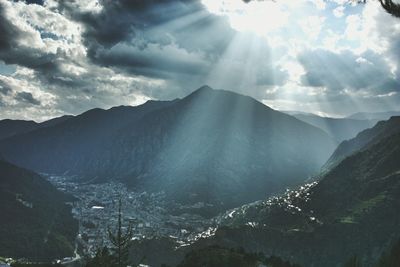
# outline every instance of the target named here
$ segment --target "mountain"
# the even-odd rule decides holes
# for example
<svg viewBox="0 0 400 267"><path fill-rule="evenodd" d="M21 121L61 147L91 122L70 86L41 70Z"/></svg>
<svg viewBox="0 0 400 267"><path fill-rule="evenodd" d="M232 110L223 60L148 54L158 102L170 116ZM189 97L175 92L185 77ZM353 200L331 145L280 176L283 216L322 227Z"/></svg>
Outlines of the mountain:
<svg viewBox="0 0 400 267"><path fill-rule="evenodd" d="M74 242L78 227L77 221L72 218L71 212L71 208L64 203L67 201L72 201L72 198L58 191L48 182L40 176L34 173L3 161L0 162L0 255L3 256L17 258L26 258L37 261L48 260L52 260L56 258L61 258L72 255L74 250Z"/></svg>
<svg viewBox="0 0 400 267"><path fill-rule="evenodd" d="M171 101L152 101L136 107L118 107L108 110L94 109L56 125L9 138L0 142L0 151L7 160L39 172L77 175L88 180L104 181L110 179L120 179L138 190L155 191L164 191L176 201L186 204L205 202L222 208L231 207L259 199L292 185L300 183L319 169L333 151L335 144L331 138L321 130L290 116L274 110L249 97L226 91L203 87L182 99Z"/></svg>
<svg viewBox="0 0 400 267"><path fill-rule="evenodd" d="M28 132L32 130L37 128L37 123L33 122L35 121L15 120L6 119L4 120L0 120L0 140L3 139L22 133Z"/></svg>
<svg viewBox="0 0 400 267"><path fill-rule="evenodd" d="M305 122L310 124L323 130L331 136L335 140L339 143L345 140L355 137L361 131L371 127L378 121L376 120L365 120L342 118L336 118L322 117L312 114L293 114L293 116Z"/></svg>
<svg viewBox="0 0 400 267"><path fill-rule="evenodd" d="M400 116L400 111L388 111L386 112L374 112L376 113L370 112L359 112L351 115L346 118L350 119L367 120L386 120L393 116Z"/></svg>
<svg viewBox="0 0 400 267"><path fill-rule="evenodd" d="M374 127L360 132L357 136L352 139L342 142L336 149L332 155L324 166L324 169L328 169L330 168L348 156L361 149L367 148L385 138L395 133L400 132L400 116L395 117L391 117L388 121L381 121L377 123Z"/></svg>
<svg viewBox="0 0 400 267"><path fill-rule="evenodd" d="M59 117L57 117L46 121L40 122L42 123L37 123L38 127L36 128L42 128L54 126L60 123L62 123L74 117L75 116L69 115L64 115Z"/></svg>
<svg viewBox="0 0 400 267"><path fill-rule="evenodd" d="M304 266L343 266L352 256L358 256L364 266L373 266L391 243L398 240L400 236L400 216L399 212L400 206L400 132L389 132L400 125L399 117L395 117L384 123L392 126L385 129L389 131L374 143L368 143L346 158L324 175L320 181L304 185L293 191L288 191L283 195L250 204L228 211L217 220L220 226L213 237L199 241L192 245L192 249L215 245L231 248L242 247L249 252L261 252L267 255L275 255L292 262L296 262Z"/></svg>
<svg viewBox="0 0 400 267"><path fill-rule="evenodd" d="M34 122L36 121L18 120L12 120L8 119L0 120L0 140L5 139L12 136L21 134L25 133L41 128L53 126L57 124L65 121L74 116L66 115L64 116L63 116L39 123Z"/></svg>

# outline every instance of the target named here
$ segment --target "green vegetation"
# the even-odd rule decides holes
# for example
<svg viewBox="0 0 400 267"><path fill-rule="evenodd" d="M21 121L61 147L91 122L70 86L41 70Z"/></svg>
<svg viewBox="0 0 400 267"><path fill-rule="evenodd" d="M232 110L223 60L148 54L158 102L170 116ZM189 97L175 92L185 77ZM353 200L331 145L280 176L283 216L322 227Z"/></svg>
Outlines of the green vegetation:
<svg viewBox="0 0 400 267"><path fill-rule="evenodd" d="M109 248L104 247L103 249L99 249L96 254L96 256L92 259L88 260L86 267L110 267L115 266L113 262L114 262L113 256L110 253L108 249Z"/></svg>
<svg viewBox="0 0 400 267"><path fill-rule="evenodd" d="M377 264L373 265L376 267L399 267L400 265L400 238L392 247L381 256ZM361 259L356 256L352 256L347 262L344 266L345 267L363 267L363 264L361 263Z"/></svg>
<svg viewBox="0 0 400 267"><path fill-rule="evenodd" d="M384 191L376 196L370 199L362 201L360 201L353 206L348 215L340 219L341 224L342 223L357 223L357 219L370 212L375 208L379 206L382 202L386 200L387 197Z"/></svg>
<svg viewBox="0 0 400 267"><path fill-rule="evenodd" d="M392 247L391 249L382 255L376 267L398 267L400 264L400 238Z"/></svg>
<svg viewBox="0 0 400 267"><path fill-rule="evenodd" d="M348 262L343 266L346 267L362 267L361 261L360 260L357 256L353 256L353 257L348 260Z"/></svg>
<svg viewBox="0 0 400 267"><path fill-rule="evenodd" d="M38 262L49 261L69 256L73 254L75 237L78 229L78 224L71 214L71 207L64 203L68 201L73 201L72 197L66 195L58 191L48 182L42 177L34 173L5 162L0 161L0 208L1 212L0 229L0 255L5 255L14 258L24 258Z"/></svg>
<svg viewBox="0 0 400 267"><path fill-rule="evenodd" d="M205 266L210 267L256 267L261 265L265 265L273 267L301 267L298 265L292 264L277 257L271 257L267 258L261 254L247 253L242 249L230 249L224 248L217 246L211 246L201 249L192 251L188 253L182 263L177 266L180 267L201 267Z"/></svg>
<svg viewBox="0 0 400 267"><path fill-rule="evenodd" d="M15 267L61 267L64 265L59 264L43 263L15 263L10 266Z"/></svg>

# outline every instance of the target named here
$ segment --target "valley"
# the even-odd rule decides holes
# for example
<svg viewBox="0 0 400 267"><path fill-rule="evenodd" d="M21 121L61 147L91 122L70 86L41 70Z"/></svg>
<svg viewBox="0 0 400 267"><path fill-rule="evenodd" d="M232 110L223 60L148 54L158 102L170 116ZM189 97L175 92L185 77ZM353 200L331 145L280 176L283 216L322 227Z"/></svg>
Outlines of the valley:
<svg viewBox="0 0 400 267"><path fill-rule="evenodd" d="M114 257L116 246L112 236L127 233L128 245L123 250L130 262L152 266L184 266L203 257L208 260L218 259L218 254L223 254L222 263L232 257L247 264L273 263L277 266L318 266L335 267L343 264L355 254L358 262L371 267L400 236L397 227L400 221L397 211L400 207L399 167L400 151L400 117L395 116L378 122L368 129L371 121L361 121L349 131L343 130L353 122L346 119L328 120L320 117L314 125L272 109L248 97L230 92L203 86L186 97L168 102L149 102L137 107L117 107L106 110L93 109L76 116L69 116L35 129L22 130L0 140L0 151L7 162L3 163L2 183L0 189L4 191L8 205L17 207L23 215L34 209L45 226L41 233L33 235L29 231L22 235L8 225L7 233L18 237L16 245L27 237L34 238L43 249L39 255L34 251L29 254L17 251L10 255L19 259L21 255L29 255L30 260L52 260L68 266L95 266ZM53 222L48 226L47 214L58 207L65 211L59 215L74 224L57 221L57 226L65 237L53 236ZM45 197L50 191L60 202L42 201L39 191ZM354 136L335 145L335 137L352 136L357 128L363 129ZM322 130L316 126L324 120L335 127ZM35 169L40 175L13 164ZM14 211L10 209L7 216L11 219ZM23 180L30 189L22 189ZM235 117L229 117L235 106ZM16 184L10 177L22 180ZM51 248L47 242L53 237ZM53 246L60 248L52 252Z"/></svg>
<svg viewBox="0 0 400 267"><path fill-rule="evenodd" d="M77 177L59 176L48 176L47 178L55 187L61 191L74 196L76 200L67 204L72 205L72 213L74 217L79 223L79 229L77 238L84 255L95 256L98 249L111 246L108 231L116 226L118 215L118 202L121 198L123 207L123 228L126 229L130 224L133 229L133 240L161 238L172 238L179 246L184 246L189 244L201 237L206 238L207 236L206 232L211 228L215 227L215 223L213 219L208 219L196 214L196 210L204 207L205 203L198 203L194 205L183 205L173 202L167 200L163 192L156 193L138 192L129 191L124 184L114 182L98 184L83 184L72 181Z"/></svg>

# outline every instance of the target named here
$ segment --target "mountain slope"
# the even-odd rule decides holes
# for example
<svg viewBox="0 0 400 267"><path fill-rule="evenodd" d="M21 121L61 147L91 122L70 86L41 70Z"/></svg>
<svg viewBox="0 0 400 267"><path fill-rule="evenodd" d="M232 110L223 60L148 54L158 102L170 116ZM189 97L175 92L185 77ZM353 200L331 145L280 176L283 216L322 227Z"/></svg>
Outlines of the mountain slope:
<svg viewBox="0 0 400 267"><path fill-rule="evenodd" d="M4 158L40 172L69 173L83 176L89 179L97 178L104 181L111 178L122 179L139 190L154 191L164 190L169 195L183 203L207 202L222 207L231 207L261 198L295 184L300 183L318 170L333 150L335 144L328 135L321 130L285 114L271 109L251 98L226 91L213 90L208 87L203 87L183 99L170 102L151 102L138 107L120 107L107 110L92 110L56 126L43 129L21 136L10 138L0 143Z"/></svg>
<svg viewBox="0 0 400 267"><path fill-rule="evenodd" d="M37 123L33 121L19 120L12 120L8 119L0 120L0 140L8 138L17 135L29 132L37 129L42 128L53 126L59 123L61 123L74 116L66 115L64 116L63 116L48 120L41 123Z"/></svg>
<svg viewBox="0 0 400 267"><path fill-rule="evenodd" d="M11 137L0 142L0 152L7 160L16 164L38 172L59 173L66 173L70 172L91 178L96 178L97 174L96 168L100 168L103 163L96 160L104 154L109 152L115 139L117 132L131 122L133 123L145 113L172 103L174 102L150 101L145 104L137 107L122 106L112 108L108 110L98 109L93 109L60 123L47 127L43 127L30 132Z"/></svg>
<svg viewBox="0 0 400 267"><path fill-rule="evenodd" d="M6 119L4 120L0 120L0 140L3 139L13 136L18 134L27 132L37 128L37 124L33 121L15 120Z"/></svg>
<svg viewBox="0 0 400 267"><path fill-rule="evenodd" d="M378 121L376 120L362 120L342 118L334 118L322 117L312 114L294 114L293 116L299 119L323 130L331 136L338 142L341 142L348 139L355 137L361 131L371 127Z"/></svg>
<svg viewBox="0 0 400 267"><path fill-rule="evenodd" d="M159 112L146 115L139 131L125 129L133 134L118 139L123 147L134 147L140 152L134 155L134 160L147 171L144 175L140 168L132 169L130 177L140 177L139 182L144 181L146 187L155 187L172 193L177 197L191 195L191 201L229 202L229 206L263 197L272 192L276 192L287 186L300 182L319 168L321 162L333 145L332 141L321 131L289 116L271 109L253 99L225 91L216 91L209 88L202 88L177 103ZM155 134L160 142L148 141L148 137ZM129 158L132 152L128 151L122 158ZM310 157L303 157L306 152ZM142 150L147 156L143 157Z"/></svg>
<svg viewBox="0 0 400 267"><path fill-rule="evenodd" d="M361 149L364 149L395 133L400 132L400 116L396 117L392 117L386 121L381 121L377 123L374 127L363 131L358 134L355 138L342 142L336 149L325 165L323 169L328 169L335 165L343 159L355 152Z"/></svg>
<svg viewBox="0 0 400 267"><path fill-rule="evenodd" d="M400 133L394 133L383 138L375 143L361 149L345 159L323 176L320 182L302 186L299 190L289 191L282 196L272 198L241 207L228 212L220 218L220 224L224 226L217 231L215 237L209 240L199 242L196 246L215 244L231 247L240 246L251 252L263 252L267 255L276 255L305 266L341 266L354 255L358 255L366 266L372 266L391 242L398 239L400 235L400 215L398 211L400 207ZM400 124L400 122L392 118L390 124Z"/></svg>
<svg viewBox="0 0 400 267"><path fill-rule="evenodd" d="M48 182L45 179L34 173L18 167L0 160L0 211L1 215L0 224L0 256L19 258L23 257L34 260L52 260L56 258L61 258L73 255L74 245L74 241L78 226L76 221L72 217L71 212L71 208L64 204L65 201L71 201L71 198L58 191Z"/></svg>

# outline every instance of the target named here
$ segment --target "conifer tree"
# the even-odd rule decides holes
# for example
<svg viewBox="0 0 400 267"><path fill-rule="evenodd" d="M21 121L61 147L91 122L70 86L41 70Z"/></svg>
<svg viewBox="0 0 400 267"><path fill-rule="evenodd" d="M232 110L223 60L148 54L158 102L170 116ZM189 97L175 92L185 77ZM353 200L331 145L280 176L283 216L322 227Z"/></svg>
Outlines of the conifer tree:
<svg viewBox="0 0 400 267"><path fill-rule="evenodd" d="M129 253L129 247L131 239L133 234L132 230L132 226L130 224L125 233L123 233L122 224L122 216L121 207L122 203L121 198L119 201L118 220L115 232L112 232L109 228L108 230L109 238L113 246L112 250L113 252L113 256L116 267L125 267L130 264L128 259Z"/></svg>
<svg viewBox="0 0 400 267"><path fill-rule="evenodd" d="M345 267L362 267L362 265L360 259L356 256L351 257L349 260L348 260L344 266Z"/></svg>
<svg viewBox="0 0 400 267"><path fill-rule="evenodd" d="M381 5L387 12L396 17L399 17L400 19L400 4L392 2L394 1L392 0L379 0L381 4Z"/></svg>

